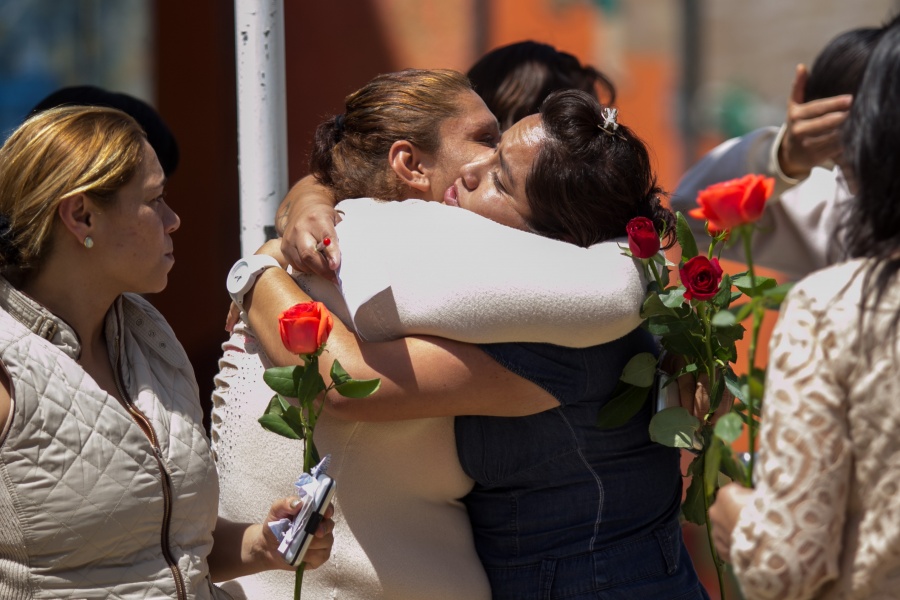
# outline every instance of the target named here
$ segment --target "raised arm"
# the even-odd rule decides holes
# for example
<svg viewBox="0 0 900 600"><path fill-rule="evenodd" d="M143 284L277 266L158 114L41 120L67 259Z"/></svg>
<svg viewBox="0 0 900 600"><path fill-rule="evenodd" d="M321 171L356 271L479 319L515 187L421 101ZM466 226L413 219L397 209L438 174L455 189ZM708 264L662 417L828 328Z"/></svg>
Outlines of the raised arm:
<svg viewBox="0 0 900 600"><path fill-rule="evenodd" d="M683 176L671 200L672 209L685 213L696 206L698 192L712 184L754 173L774 177L776 185L753 239L754 260L759 265L780 270L796 279L829 263L828 251L842 202L850 196L831 167L839 152L839 134L841 125L847 117L852 98L846 95L803 102L806 69L801 64L797 69L788 102L787 119L782 128L768 127L722 143L705 156ZM725 258L743 260L743 250L739 243L723 251ZM687 218L696 236L705 236L704 223L697 219Z"/></svg>
<svg viewBox="0 0 900 600"><path fill-rule="evenodd" d="M336 416L350 420L385 421L428 417L466 415L521 416L532 414L558 406L558 401L536 385L507 371L473 345L433 337L409 337L388 342L364 343L337 319L327 345L328 350L320 359L320 367L327 382L332 362L337 359L352 376L360 379L381 378L382 384L377 393L366 399L348 399L331 392L326 409ZM259 278L244 303L249 322L270 359L277 365L297 364L298 358L283 348L278 329L278 315L293 304L309 301L309 297L284 270L268 268Z"/></svg>
<svg viewBox="0 0 900 600"><path fill-rule="evenodd" d="M500 225L469 211L425 201L383 202L354 198L338 205L346 213L338 228L342 238L343 263L341 273L343 291L356 331L366 340L383 340L411 334L433 335L474 343L505 342L543 342L572 347L586 347L614 340L637 328L646 287L640 269L633 259L623 255L619 244L626 240L606 242L587 249Z"/></svg>

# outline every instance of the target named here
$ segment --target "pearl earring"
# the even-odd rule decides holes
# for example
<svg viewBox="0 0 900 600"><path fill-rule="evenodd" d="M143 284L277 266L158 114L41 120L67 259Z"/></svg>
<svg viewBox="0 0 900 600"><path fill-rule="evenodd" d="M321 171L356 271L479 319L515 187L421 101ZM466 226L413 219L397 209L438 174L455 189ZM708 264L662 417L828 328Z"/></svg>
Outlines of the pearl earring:
<svg viewBox="0 0 900 600"><path fill-rule="evenodd" d="M89 249L93 247L94 245L93 239L89 236L85 236L83 243L85 248Z"/></svg>

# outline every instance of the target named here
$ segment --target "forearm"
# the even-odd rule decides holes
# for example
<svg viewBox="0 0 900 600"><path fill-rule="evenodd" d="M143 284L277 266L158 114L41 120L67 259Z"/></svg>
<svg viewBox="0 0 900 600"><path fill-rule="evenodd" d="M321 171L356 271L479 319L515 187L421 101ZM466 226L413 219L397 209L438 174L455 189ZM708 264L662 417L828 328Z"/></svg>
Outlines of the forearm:
<svg viewBox="0 0 900 600"><path fill-rule="evenodd" d="M276 568L286 568L286 563L268 553L264 544L258 543L263 539L262 524L235 523L219 517L213 534L214 542L208 560L211 578L215 582L224 581Z"/></svg>
<svg viewBox="0 0 900 600"><path fill-rule="evenodd" d="M329 188L321 184L311 175L307 175L294 184L286 195L277 211L275 225L278 235L283 236L288 223L296 222L298 214L305 208L314 205L319 205L333 208L337 201L332 192Z"/></svg>
<svg viewBox="0 0 900 600"><path fill-rule="evenodd" d="M326 409L342 419L380 421L471 414L514 416L533 414L559 405L554 398L534 384L511 373L490 359L476 346L439 338L425 337L408 337L388 342L364 343L338 319L335 324L327 343L327 351L319 358L320 371L327 382L333 361L337 359L350 375L357 379L381 378L381 387L373 396L363 399L343 398L333 392L329 393ZM299 364L299 359L283 348L277 326L279 314L294 304L311 300L285 272L278 269L269 269L260 276L244 303L249 322L270 359L278 365Z"/></svg>

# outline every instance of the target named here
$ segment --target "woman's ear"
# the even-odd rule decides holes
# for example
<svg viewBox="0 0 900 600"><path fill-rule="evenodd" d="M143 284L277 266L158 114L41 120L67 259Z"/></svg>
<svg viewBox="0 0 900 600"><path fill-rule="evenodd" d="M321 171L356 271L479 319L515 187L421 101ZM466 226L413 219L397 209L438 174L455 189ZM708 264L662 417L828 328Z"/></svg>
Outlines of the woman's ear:
<svg viewBox="0 0 900 600"><path fill-rule="evenodd" d="M78 244L82 244L84 239L92 234L94 230L96 215L99 214L93 201L86 196L86 194L81 193L63 198L58 207L58 214L63 227L74 236Z"/></svg>
<svg viewBox="0 0 900 600"><path fill-rule="evenodd" d="M409 187L421 193L427 193L430 189L431 184L429 174L430 170L427 163L427 155L409 140L401 140L393 143L389 151L388 159L391 167L403 183Z"/></svg>

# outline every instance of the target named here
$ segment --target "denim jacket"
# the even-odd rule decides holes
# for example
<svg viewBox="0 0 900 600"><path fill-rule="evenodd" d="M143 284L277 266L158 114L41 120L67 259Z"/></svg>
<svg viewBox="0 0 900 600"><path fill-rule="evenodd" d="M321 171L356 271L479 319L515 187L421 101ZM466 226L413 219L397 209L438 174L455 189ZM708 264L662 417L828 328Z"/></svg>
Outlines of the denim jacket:
<svg viewBox="0 0 900 600"><path fill-rule="evenodd" d="M581 350L536 343L487 344L479 347L506 368L542 387L560 401L560 407L527 417L457 417L456 436L461 465L477 484L464 499L473 527L476 547L490 579L495 598L705 598L683 544L678 518L682 490L678 451L649 440L648 427L654 402L649 402L625 425L610 430L597 427L597 412L611 399L625 364L638 352L658 352L652 336L640 329L610 343Z"/></svg>

